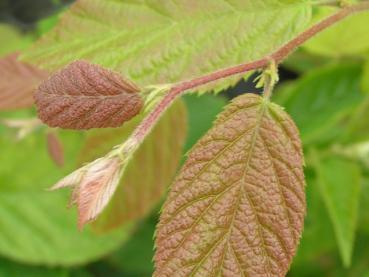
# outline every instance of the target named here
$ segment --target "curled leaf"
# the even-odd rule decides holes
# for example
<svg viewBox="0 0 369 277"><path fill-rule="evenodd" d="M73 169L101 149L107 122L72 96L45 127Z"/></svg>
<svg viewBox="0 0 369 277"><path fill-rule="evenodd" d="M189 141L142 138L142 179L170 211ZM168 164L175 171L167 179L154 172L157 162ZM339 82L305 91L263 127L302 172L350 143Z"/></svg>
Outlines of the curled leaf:
<svg viewBox="0 0 369 277"><path fill-rule="evenodd" d="M257 95L248 94L236 98L218 118L213 127L195 146L190 152L187 160L172 187L163 209L157 229L155 263L156 267L155 276L285 276L295 252L302 232L305 210L305 200L302 149L297 129L291 119L280 107Z"/></svg>
<svg viewBox="0 0 369 277"><path fill-rule="evenodd" d="M0 110L10 110L31 107L33 104L33 93L42 80L46 79L49 73L36 67L17 60L18 53L12 53L0 59Z"/></svg>
<svg viewBox="0 0 369 277"><path fill-rule="evenodd" d="M83 61L76 61L66 67L53 75L47 80L42 83L35 94L35 100L38 110L38 114L41 120L52 127L58 127L72 129L84 129L110 127L118 127L125 121L130 119L140 112L142 105L142 100L138 93L139 89L136 85L129 81L124 79L118 74L102 67Z"/></svg>
<svg viewBox="0 0 369 277"><path fill-rule="evenodd" d="M49 131L46 136L47 138L47 147L50 158L54 161L57 166L62 167L63 167L64 163L64 151L62 143L59 138L55 132Z"/></svg>
<svg viewBox="0 0 369 277"><path fill-rule="evenodd" d="M73 172L61 180L51 188L53 190L65 187L74 187L71 204L76 204L78 209L78 225L80 229L87 223L96 218L96 217L105 207L109 201L116 189L120 179L122 171L121 160L117 157L104 157L94 161L91 163Z"/></svg>
<svg viewBox="0 0 369 277"><path fill-rule="evenodd" d="M95 231L100 232L105 232L130 222L140 220L147 216L162 198L173 179L181 159L182 149L185 142L187 130L187 117L186 108L183 102L179 100L166 110L156 125L136 151L133 156L129 161L117 189L108 205L92 225ZM97 129L88 132L85 143L81 150L80 155L81 165L85 162L94 160L106 153L116 145L127 139L134 129L141 121L144 116L138 116L120 128L108 129Z"/></svg>

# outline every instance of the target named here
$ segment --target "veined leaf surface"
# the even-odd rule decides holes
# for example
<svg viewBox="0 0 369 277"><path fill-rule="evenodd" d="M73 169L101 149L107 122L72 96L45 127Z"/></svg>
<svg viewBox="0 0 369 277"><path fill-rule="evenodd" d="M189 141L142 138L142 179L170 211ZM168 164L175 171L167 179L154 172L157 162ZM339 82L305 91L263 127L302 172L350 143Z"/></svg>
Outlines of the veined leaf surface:
<svg viewBox="0 0 369 277"><path fill-rule="evenodd" d="M169 83L191 78L225 67L260 58L272 52L304 29L311 19L311 4L304 0L291 1L287 0L227 0L182 0L178 1L156 0L143 1L139 0L124 1L120 0L82 0L71 6L70 10L64 14L56 28L33 45L25 55L24 59L48 69L57 69L77 59L85 59L113 69L143 85L151 85L157 83ZM238 80L240 76L205 87L219 90L228 86Z"/></svg>
<svg viewBox="0 0 369 277"><path fill-rule="evenodd" d="M302 149L297 129L291 119L280 107L257 95L249 94L236 98L217 119L213 127L192 149L185 164L173 185L163 209L157 231L155 260L156 268L155 276L284 276L287 272L301 235L305 211L305 200Z"/></svg>
<svg viewBox="0 0 369 277"><path fill-rule="evenodd" d="M52 75L39 86L34 96L40 119L51 127L58 127L72 129L84 129L110 127L118 127L139 113L143 104L141 98L138 93L139 89L136 85L116 73L96 65L83 61L77 61L72 63L63 69Z"/></svg>

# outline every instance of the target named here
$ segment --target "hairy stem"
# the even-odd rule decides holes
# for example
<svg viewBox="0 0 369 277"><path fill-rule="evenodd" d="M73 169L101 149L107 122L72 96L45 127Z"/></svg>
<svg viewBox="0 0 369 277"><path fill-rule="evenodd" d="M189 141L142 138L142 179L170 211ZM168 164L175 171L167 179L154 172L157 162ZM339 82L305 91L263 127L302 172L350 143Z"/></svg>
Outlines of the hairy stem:
<svg viewBox="0 0 369 277"><path fill-rule="evenodd" d="M161 115L173 102L176 98L186 91L214 81L235 75L245 73L252 70L264 68L270 64L270 61L274 61L277 65L280 63L299 46L318 33L350 15L360 11L369 10L369 0L343 8L337 12L314 25L309 28L268 56L262 58L254 61L219 70L200 77L174 84L169 91L152 111L147 116L135 130L131 137L135 142L139 144L151 130Z"/></svg>

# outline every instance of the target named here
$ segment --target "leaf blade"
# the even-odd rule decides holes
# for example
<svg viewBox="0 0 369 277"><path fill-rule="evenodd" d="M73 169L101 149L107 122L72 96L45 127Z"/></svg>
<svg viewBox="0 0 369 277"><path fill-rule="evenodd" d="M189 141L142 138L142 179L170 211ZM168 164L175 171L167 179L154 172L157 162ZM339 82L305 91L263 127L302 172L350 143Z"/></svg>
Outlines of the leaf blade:
<svg viewBox="0 0 369 277"><path fill-rule="evenodd" d="M281 1L277 0L247 1L238 0L232 1L178 1L174 4L163 1L134 2L116 1L95 1L79 1L64 15L56 29L34 45L25 55L25 59L46 68L57 69L75 59L87 59L93 62L113 69L145 86L160 83L172 83L200 76L220 68L257 59L270 53L302 30L310 20L311 7L307 1ZM202 91L212 89L218 91L234 84L244 76L238 76L202 88Z"/></svg>
<svg viewBox="0 0 369 277"><path fill-rule="evenodd" d="M48 77L48 73L45 71L34 66L17 60L19 53L12 53L0 59L0 110L11 110L30 107L34 104L33 97L33 92L41 81Z"/></svg>
<svg viewBox="0 0 369 277"><path fill-rule="evenodd" d="M55 266L74 266L84 264L99 259L119 247L121 243L127 239L133 227L129 223L114 231L104 234L97 235L87 227L83 232L79 232L76 227L76 212L65 209L69 194L63 191L51 193L45 190L53 183L73 169L75 165L75 159L83 142L82 134L74 132L60 131L59 134L64 146L66 163L62 169L57 167L51 160L46 149L46 138L43 132L32 133L20 142L10 141L5 135L0 136L0 143L2 151L0 158L0 223L1 227L0 246L0 252L2 256L27 264ZM5 132L1 125L0 132ZM13 174L17 171L21 174Z"/></svg>
<svg viewBox="0 0 369 277"><path fill-rule="evenodd" d="M302 167L302 151L296 128L290 119L280 108L273 104L267 104L261 97L254 95L244 95L239 97L219 116L211 130L198 142L190 153L188 159L172 187L163 209L157 231L156 241L157 249L155 257L156 270L154 276L165 276L175 272L180 276L187 275L214 276L218 274L237 276L245 274L275 274L281 277L287 271L301 234L305 209L303 172ZM282 160L278 165L272 156L277 154L292 154L291 161ZM263 155L262 161L268 161L268 169L260 167L261 163L255 155ZM290 172L285 168L286 164L293 167L297 172ZM291 180L276 177L283 173L287 174ZM277 133L286 140L282 148ZM273 209L278 222L268 212ZM293 188L287 188L292 179ZM291 207L298 210L292 215ZM288 186L282 188L279 181ZM270 185L268 193L265 183ZM278 262L272 257L278 255ZM278 125L274 117L278 117Z"/></svg>
<svg viewBox="0 0 369 277"><path fill-rule="evenodd" d="M334 229L342 260L345 267L349 267L351 263L351 259L355 237L355 233L358 215L358 211L360 199L361 173L360 167L355 163L336 156L332 156L325 158L320 157L317 151L313 150L311 153L314 160L314 166L318 175L319 187Z"/></svg>
<svg viewBox="0 0 369 277"><path fill-rule="evenodd" d="M70 129L85 129L109 127L118 127L125 121L130 119L140 112L143 103L138 93L139 88L129 81L124 79L118 74L93 64L83 61L76 61L66 67L53 75L39 86L34 96L40 119L51 127L58 127Z"/></svg>

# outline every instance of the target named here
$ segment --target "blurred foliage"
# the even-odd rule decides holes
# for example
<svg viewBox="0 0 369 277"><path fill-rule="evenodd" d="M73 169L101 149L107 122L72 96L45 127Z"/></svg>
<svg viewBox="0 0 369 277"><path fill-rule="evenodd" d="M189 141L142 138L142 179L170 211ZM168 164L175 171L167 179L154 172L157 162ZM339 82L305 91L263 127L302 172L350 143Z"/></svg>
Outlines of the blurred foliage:
<svg viewBox="0 0 369 277"><path fill-rule="evenodd" d="M294 119L300 130L305 149L307 213L303 237L288 276L369 276L369 152L365 146L369 144L369 13L364 13L344 21L335 27L321 33L290 57L283 66L298 76L295 80L282 80L274 93L273 100L281 104ZM151 276L153 269L152 259L154 251L153 237L159 212L159 206L145 219L135 224L128 224L106 234L96 234L88 228L82 232L77 232L75 212L65 209L68 196L65 192L49 193L44 190L76 166L78 154L85 137L85 133L65 131L60 133L66 152L66 164L62 169L55 166L47 154L44 128L38 129L22 141L15 141L15 132L0 125L0 276L118 276L139 277ZM58 15L69 1L8 1L0 0L0 56L26 48L32 41L51 29L59 19ZM205 94L201 96L187 94L184 98L188 110L189 130L184 155L208 129L227 101L223 95ZM0 118L25 118L35 116L35 111L31 109L12 112L0 112ZM328 13L332 8L320 8L315 11L313 20L317 20Z"/></svg>

